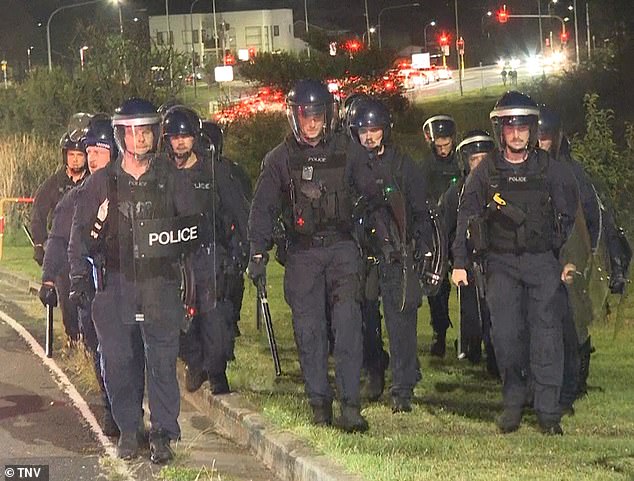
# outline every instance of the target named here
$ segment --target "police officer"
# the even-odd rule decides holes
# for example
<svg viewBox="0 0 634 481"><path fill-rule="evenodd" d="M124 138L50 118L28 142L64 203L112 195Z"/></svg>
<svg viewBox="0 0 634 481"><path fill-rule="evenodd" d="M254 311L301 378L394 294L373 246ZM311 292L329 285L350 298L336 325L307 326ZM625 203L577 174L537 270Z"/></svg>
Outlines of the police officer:
<svg viewBox="0 0 634 481"><path fill-rule="evenodd" d="M196 314L191 325L181 338L180 354L186 365L186 389L191 392L197 391L205 380L209 378L212 394L224 394L230 392L226 373L227 361L231 352L233 334L231 327L232 306L226 298L224 290L224 271L227 265L227 240L229 231L221 219L222 213L232 208L229 202L223 203L218 193L223 183L211 158L205 157L203 151L194 149L201 133L201 120L195 112L183 106L173 106L165 113L162 123L162 141L169 158L186 177L196 199L197 211L206 214L207 237L192 258L196 297L195 303Z"/></svg>
<svg viewBox="0 0 634 481"><path fill-rule="evenodd" d="M69 268L67 251L75 205L77 189L73 189L66 193L57 205L53 214L52 225L47 241L42 268L42 286L39 293L40 299L44 305L57 305L55 282L64 272L68 276ZM89 126L83 137L83 142L86 148L88 169L91 174L104 167L117 156L110 116L103 114L97 114L91 118ZM97 380L100 387L104 406L102 427L105 434L109 436L116 436L120 433L112 415L111 410L101 372L101 357L98 351L98 342L91 314L90 308L79 307L79 326L83 343L93 359L93 363Z"/></svg>
<svg viewBox="0 0 634 481"><path fill-rule="evenodd" d="M456 125L454 120L451 116L440 114L428 118L423 125L423 133L432 153L424 160L425 176L427 182L430 201L435 205L444 192L448 189L451 184L456 183L460 176L460 171L455 153ZM436 295L428 297L433 331L433 337L430 352L433 356L444 357L446 350L446 332L450 325L449 308L450 284L448 279L444 279L440 289Z"/></svg>
<svg viewBox="0 0 634 481"><path fill-rule="evenodd" d="M325 85L318 80L301 80L296 83L287 96L287 115L293 134L267 154L255 190L249 218L249 238L251 250L248 272L256 284L264 282L267 251L271 246L274 226L281 211L289 237L284 283L285 297L291 308L295 335L306 393L313 411L313 423L319 425L332 425L332 391L328 381L328 343L326 313L326 302L331 309L332 327L335 339L334 352L337 388L341 405L340 425L344 431L366 431L369 425L360 412L360 375L362 360L362 342L360 304L360 279L361 259L351 233L352 223L353 191L369 195L374 187L364 168L367 163L367 152L342 134L335 132L338 117L337 104Z"/></svg>
<svg viewBox="0 0 634 481"><path fill-rule="evenodd" d="M231 328L233 332L233 340L241 334L238 326L244 293L244 273L247 266L249 255L249 248L247 236L247 230L249 210L253 193L253 188L251 180L247 172L240 164L223 156L224 136L221 128L215 123L208 121L202 121L201 144L208 152L218 170L218 175L223 177L219 190L226 203L231 206L230 212L226 211L222 214L230 214L224 221L229 228L227 242L228 264L224 270L225 280L225 298L231 303L233 310ZM230 359L234 357L232 347Z"/></svg>
<svg viewBox="0 0 634 481"><path fill-rule="evenodd" d="M473 363L479 362L481 357L481 344L484 340L487 357L487 369L490 374L497 376L497 370L494 352L490 337L490 322L488 308L484 299L483 286L481 282L476 282L476 276L479 276L481 266L477 265L468 269L469 285L458 287L460 294L460 338L458 358L466 357ZM495 149L495 142L488 132L476 129L466 133L463 139L456 148L456 154L462 175L456 183L452 184L439 200L439 209L445 224L447 238L451 244L455 238L459 201L467 175L491 152ZM470 259L471 263L477 259Z"/></svg>
<svg viewBox="0 0 634 481"><path fill-rule="evenodd" d="M502 434L514 431L520 427L523 405L529 397L528 379L533 383L534 406L541 431L547 434L563 434L560 424L561 412L559 401L563 372L562 319L565 301L561 287L562 268L555 254L572 229L578 202L577 186L571 173L562 163L551 161L545 152L537 148L537 136L539 109L530 97L512 90L500 98L490 115L498 150L488 157L468 176L459 209L456 236L453 246L454 266L452 280L457 285L468 285L467 269L468 265L467 232L474 233L478 224L487 234L486 268L487 300L491 317L492 333L498 365L503 384L503 413L496 421Z"/></svg>
<svg viewBox="0 0 634 481"><path fill-rule="evenodd" d="M606 208L598 196L597 190L579 162L572 155L569 141L563 131L561 119L558 113L545 106L541 106L538 135L540 148L550 153L553 158L566 164L572 171L579 187L580 204L589 236L592 252L599 248L600 237L604 236L610 261L611 272L609 288L612 293L623 293L631 252L623 230L616 226L612 209ZM581 296L586 300L580 302L579 308L573 305L565 319L564 330L565 361L564 378L561 400L564 410L571 411L574 400L579 396L586 394L591 352L593 351L588 326L592 319L592 309L587 308L590 303L587 292L577 281L567 287L573 300L574 296Z"/></svg>
<svg viewBox="0 0 634 481"><path fill-rule="evenodd" d="M369 155L369 168L372 176L383 195L381 201L375 201L366 228L372 231L370 243L374 249L370 256L378 260L379 274L379 285L390 346L392 377L391 395L393 413L410 412L414 386L418 380L417 338L416 334L417 312L422 295L417 282L412 283L411 292L402 292L409 287L408 281L403 278L409 266L404 267L409 255L413 255L410 245L416 239L419 247L426 255L430 230L426 186L422 170L407 156L399 152L391 142L392 121L387 107L378 100L369 99L356 102L351 109L349 124L351 137L365 148ZM370 377L384 374L384 358L381 354L382 344L371 350L380 355L369 361L368 370ZM380 317L378 317L378 328L374 325L365 326L364 337L375 338L377 331L380 335ZM399 229L405 225L406 238L399 238ZM398 208L401 201L405 207L404 211ZM364 340L364 347L372 343ZM374 315L367 320L377 319ZM398 197L398 205L393 197Z"/></svg>
<svg viewBox="0 0 634 481"><path fill-rule="evenodd" d="M180 437L178 420L180 401L176 372L180 328L184 313L180 297L177 260L181 257L180 248L189 241L196 246L196 227L190 225L180 228L178 216L196 214L189 186L169 163L155 154L159 137L160 119L155 106L143 99L133 98L122 103L113 116L113 124L119 157L107 167L95 173L79 188L69 247L69 257L71 268L71 298L86 305L96 289L90 272L95 274L97 289L92 306L92 313L101 353L105 385L112 408L112 414L121 432L117 446L117 456L129 460L137 455L139 441L136 436L143 427L142 402L146 376L151 428L149 437L151 462L166 463L173 455L169 442ZM87 256L92 257L95 268L87 261Z"/></svg>
<svg viewBox="0 0 634 481"><path fill-rule="evenodd" d="M43 262L50 216L65 193L78 185L87 174L86 163L86 148L81 135L74 134L72 138L68 133L61 138L60 142L63 164L61 168L51 176L40 186L35 194L31 216L31 229L34 245L34 260L41 266ZM60 271L55 281L65 331L70 346L80 338L77 308L68 301L69 285L68 271Z"/></svg>

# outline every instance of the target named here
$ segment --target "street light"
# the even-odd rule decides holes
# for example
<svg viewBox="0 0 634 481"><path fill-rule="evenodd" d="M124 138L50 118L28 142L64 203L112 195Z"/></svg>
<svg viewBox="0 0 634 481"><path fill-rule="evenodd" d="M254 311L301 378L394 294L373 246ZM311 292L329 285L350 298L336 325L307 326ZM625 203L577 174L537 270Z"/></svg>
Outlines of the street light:
<svg viewBox="0 0 634 481"><path fill-rule="evenodd" d="M431 21L425 25L424 30L424 47L426 52L428 51L427 44L427 28L431 26L431 27L435 27L436 26L436 22L433 20Z"/></svg>
<svg viewBox="0 0 634 481"><path fill-rule="evenodd" d="M85 70L84 69L84 52L90 47L86 46L82 46L79 50L80 60L81 71Z"/></svg>
<svg viewBox="0 0 634 481"><path fill-rule="evenodd" d="M364 0L365 11L366 27L366 33L368 38L367 47L368 48L370 48L371 42L370 38L371 30L369 18L368 8L368 4L367 0Z"/></svg>
<svg viewBox="0 0 634 481"><path fill-rule="evenodd" d="M372 33L373 35L376 31L376 28L372 26L372 27L369 28L368 31L363 33L362 36L362 41L367 44L367 47L368 49L370 46L371 41L370 38ZM366 36L367 38L367 43L366 42Z"/></svg>
<svg viewBox="0 0 634 481"><path fill-rule="evenodd" d="M111 3L116 3L118 7L120 33L123 38L124 31L123 33L123 25L122 12L121 1L123 0L110 0L113 2Z"/></svg>
<svg viewBox="0 0 634 481"><path fill-rule="evenodd" d="M576 62L578 66L580 62L579 42L578 29L577 0L573 0L573 5L571 5L567 8L574 14L575 40L575 44Z"/></svg>
<svg viewBox="0 0 634 481"><path fill-rule="evenodd" d="M59 7L52 12L49 17L46 24L47 44L48 61L49 71L52 71L52 58L51 51L50 28L50 24L53 17L59 12L66 9L83 6L100 2L101 0L89 0L74 4L66 5Z"/></svg>
<svg viewBox="0 0 634 481"><path fill-rule="evenodd" d="M416 7L420 6L420 3L416 2L415 3L405 4L386 7L381 10L378 15L378 21L377 23L378 27L378 31L379 49L382 49L382 41L381 37L382 33L381 24L381 16L384 12L388 10L401 8L412 7Z"/></svg>
<svg viewBox="0 0 634 481"><path fill-rule="evenodd" d="M311 56L310 44L309 39L309 30L308 17L307 4L307 0L304 0L304 5L305 23L305 27L307 46L307 55L309 59Z"/></svg>
<svg viewBox="0 0 634 481"><path fill-rule="evenodd" d="M29 74L30 74L32 70L31 65L31 51L33 50L34 46L31 46L27 48L27 56L28 70Z"/></svg>
<svg viewBox="0 0 634 481"><path fill-rule="evenodd" d="M194 90L194 96L197 97L197 84L195 62L195 53L194 36L193 13L193 9L196 4L200 0L194 0L190 7L190 26L191 34L192 52L192 56L191 60L192 64L192 79Z"/></svg>
<svg viewBox="0 0 634 481"><path fill-rule="evenodd" d="M490 10L481 16L481 30L482 36L484 33L484 21L485 19L489 19L493 16L493 12Z"/></svg>

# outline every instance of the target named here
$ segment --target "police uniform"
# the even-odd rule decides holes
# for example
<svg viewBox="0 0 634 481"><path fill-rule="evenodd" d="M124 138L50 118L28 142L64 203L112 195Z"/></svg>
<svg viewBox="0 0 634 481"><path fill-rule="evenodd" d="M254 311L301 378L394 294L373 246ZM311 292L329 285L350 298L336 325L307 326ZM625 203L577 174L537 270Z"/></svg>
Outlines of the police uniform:
<svg viewBox="0 0 634 481"><path fill-rule="evenodd" d="M190 369L201 369L206 372L211 380L224 385L211 388L227 392L228 388L225 375L227 362L232 354L233 332L231 320L233 312L233 308L225 293L225 272L228 262L226 243L231 226L222 222L223 213L230 209L229 205L221 202L218 192L223 181L220 175L214 178L210 162L201 156L191 168L181 169L180 173L186 177L194 196L197 213L205 213L208 224L207 235L199 249L193 254L192 263L195 279L196 305L197 311L192 324L181 340L180 355Z"/></svg>
<svg viewBox="0 0 634 481"><path fill-rule="evenodd" d="M84 177L76 182L66 174L66 167L63 167L45 181L38 189L35 196L31 213L31 232L34 244L47 247L47 231L49 223L49 219L58 203L66 193L81 183ZM65 332L69 339L76 341L79 337L79 325L77 308L68 299L70 284L67 266L62 265L54 280L60 305Z"/></svg>
<svg viewBox="0 0 634 481"><path fill-rule="evenodd" d="M552 162L544 150L528 150L526 160L518 164L509 163L498 150L487 157L468 177L459 210L456 239L453 245L454 265L455 269L467 269L466 231L469 219L484 216L489 244L486 260L487 301L490 309L493 341L500 373L503 383L503 400L505 411L521 417L521 408L529 397L528 377L532 378L534 391L534 406L540 425L547 429L558 425L561 414L559 402L563 371L562 320L565 309L560 279L562 267L556 258L556 252L572 228L578 201L576 183L570 171L562 163ZM496 193L498 198L520 210L526 216L518 225L504 208L491 210L485 207L494 205ZM504 431L517 429L518 419L500 428Z"/></svg>
<svg viewBox="0 0 634 481"><path fill-rule="evenodd" d="M72 280L85 288L85 281L92 282L86 257L103 258L96 267L103 275L92 305L93 318L102 356L102 368L114 418L123 435L137 432L142 414L143 389L147 381L148 397L152 430L174 440L181 436L178 421L180 398L176 374L176 362L179 344L179 333L184 312L179 293L179 277L175 259L136 259L134 253L132 227L133 221L145 219L163 219L196 213L189 187L181 176L163 158L151 158L147 171L136 179L121 168L122 157L94 174L79 188L69 247ZM98 214L107 199L107 214L96 242L93 235Z"/></svg>
<svg viewBox="0 0 634 481"><path fill-rule="evenodd" d="M362 194L371 192L374 186L366 172L367 155L364 149L341 134L334 134L332 138L315 146L299 143L291 136L267 154L255 190L249 218L249 238L252 254L265 252L272 242L273 229L278 213L282 213L289 237L289 245L285 267L284 287L285 299L291 308L295 338L307 396L313 409L320 406L328 410L332 403L333 393L328 380L328 341L325 302L331 307L332 328L335 339L334 353L337 389L344 416L347 408L355 409L358 417L360 402L360 374L362 358L361 316L359 307L361 260L358 248L352 237L352 215L353 191Z"/></svg>
<svg viewBox="0 0 634 481"><path fill-rule="evenodd" d="M404 273L400 249L389 250L375 253L379 261L379 287L390 346L390 364L392 372L392 382L391 391L394 411L409 411L414 387L419 379L419 365L417 355L417 311L421 301L422 293L417 281L406 284L405 303L403 310ZM429 211L427 202L426 181L420 168L415 165L411 159L390 145L385 145L382 155L371 155L367 164L378 191L389 197L394 190L400 192L406 202L407 244L418 235L425 241L430 238ZM372 216L384 227L394 222L388 206L382 206ZM381 228L375 225L374 230L380 232ZM397 241L390 238L390 243Z"/></svg>
<svg viewBox="0 0 634 481"><path fill-rule="evenodd" d="M453 151L447 159L441 160L433 153L425 159L423 164L425 177L428 187L428 194L430 201L435 205L440 199L446 190L460 178L460 171L455 153ZM442 343L444 346L444 337L447 330L451 325L449 313L449 300L451 288L448 278L444 278L437 295L427 297L431 316L430 322L434 332L438 336L442 337ZM442 354L444 356L444 348Z"/></svg>

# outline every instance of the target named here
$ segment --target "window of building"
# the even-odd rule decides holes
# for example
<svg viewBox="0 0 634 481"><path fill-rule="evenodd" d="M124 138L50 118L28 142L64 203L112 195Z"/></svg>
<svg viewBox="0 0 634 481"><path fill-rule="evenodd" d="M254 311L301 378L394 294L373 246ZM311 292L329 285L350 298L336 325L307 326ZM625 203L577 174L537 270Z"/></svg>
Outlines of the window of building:
<svg viewBox="0 0 634 481"><path fill-rule="evenodd" d="M167 36L168 32L166 31L162 31L157 32L157 45L166 45L167 43ZM170 38L170 44L173 45L174 41L173 35L173 31L170 31L169 40Z"/></svg>
<svg viewBox="0 0 634 481"><path fill-rule="evenodd" d="M245 29L245 37L246 45L250 47L255 47L260 51L262 47L262 27L258 26L246 26Z"/></svg>
<svg viewBox="0 0 634 481"><path fill-rule="evenodd" d="M279 30L279 25L274 25L273 28L273 35L274 37L278 37L280 35Z"/></svg>

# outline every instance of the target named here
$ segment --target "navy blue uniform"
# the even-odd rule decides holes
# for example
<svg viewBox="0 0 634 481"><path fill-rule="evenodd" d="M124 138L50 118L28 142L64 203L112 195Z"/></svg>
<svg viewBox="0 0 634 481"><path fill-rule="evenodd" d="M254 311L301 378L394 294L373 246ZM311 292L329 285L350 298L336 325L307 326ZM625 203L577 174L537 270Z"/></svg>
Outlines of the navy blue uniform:
<svg viewBox="0 0 634 481"><path fill-rule="evenodd" d="M67 175L65 166L44 181L35 194L31 214L31 233L35 246L43 245L46 251L48 247L48 227L52 221L53 211L64 195L79 184L83 178L77 182ZM77 308L68 299L70 284L67 265L61 265L59 269L55 271L54 281L62 314L62 319L66 334L69 338L74 340L78 339L80 331Z"/></svg>
<svg viewBox="0 0 634 481"><path fill-rule="evenodd" d="M102 357L102 368L114 418L122 433L135 433L139 427L146 376L152 429L164 431L170 439L177 439L181 434L177 419L180 411L180 398L176 374L176 361L178 353L180 328L184 313L179 293L179 280L176 259L142 260L133 256L132 219L161 218L195 214L196 210L186 180L159 157L151 160L147 171L137 179L124 172L119 159L92 175L78 190L75 212L69 246L69 256L72 279L89 277L91 268L86 256L102 257L105 265L105 275L102 288L97 291L92 306L94 321ZM100 234L96 240L91 236L99 210L108 200L107 216Z"/></svg>
<svg viewBox="0 0 634 481"><path fill-rule="evenodd" d="M334 354L337 388L342 405L360 406L360 375L362 360L362 345L360 301L361 256L351 234L351 212L341 212L349 203L344 199L354 193L371 194L374 190L374 185L367 172L366 165L368 161L366 150L337 133L333 138L314 147L298 144L294 138L290 137L267 154L256 186L249 219L249 238L252 254L266 252L272 245L273 230L279 215L283 213L289 234L289 247L285 267L284 289L286 302L291 306L294 331L305 388L310 403L314 406L332 402L333 393L328 380L328 330L326 318L326 302L331 309L332 329L335 340ZM308 197L299 199L306 194L319 199L331 213L321 218L309 217ZM319 171L325 168L328 179L319 188ZM291 191L298 202L295 209L291 206ZM330 222L332 228L322 227Z"/></svg>
<svg viewBox="0 0 634 481"><path fill-rule="evenodd" d="M460 177L460 171L455 153L452 153L446 160L439 160L437 156L432 153L425 160L423 165L425 177L427 181L429 199L434 205L438 203L441 197L452 184L455 184ZM444 343L444 336L446 331L451 325L451 321L449 315L449 301L451 286L447 277L443 280L438 293L434 296L429 296L428 301L430 309L431 320L430 321L434 332L441 335Z"/></svg>
<svg viewBox="0 0 634 481"><path fill-rule="evenodd" d="M470 217L490 215L486 223L489 233L489 247L486 257L487 302L490 310L493 340L499 369L503 384L503 401L505 409L519 413L529 396L529 376L534 384L534 405L539 421L545 425L558 422L561 416L559 401L563 372L562 318L565 313L565 304L560 279L562 267L554 254L567 237L573 226L578 203L577 186L571 172L564 164L550 160L544 151L532 150L524 162L518 164L508 163L497 151L488 157L468 176L459 210L456 237L453 246L454 268L467 269L469 256L466 240L467 225ZM526 216L525 222L516 229L509 226L509 221L498 211L488 215L486 206L491 202L495 191L519 199Z"/></svg>
<svg viewBox="0 0 634 481"><path fill-rule="evenodd" d="M401 312L403 278L402 259L398 258L398 249L390 255L384 248L382 252L377 252L376 256L379 260L379 288L381 296L390 346L390 364L392 372L391 394L394 399L410 401L414 387L419 378L417 351L417 311L420 304L422 294L416 281L413 286L408 286L412 298L407 300L405 307ZM411 241L414 235L420 235L426 242L430 237L429 213L426 183L422 169L407 156L399 152L393 146L385 146L383 155L371 155L367 166L380 192L390 192L395 190L401 193L405 200L408 241ZM379 233L384 226L388 226L393 220L388 205L371 215L382 225L374 227L380 238L386 234ZM370 347L370 352L380 353L383 346L369 346L370 340L376 340L376 328L373 321L365 330L366 339L364 344ZM377 319L380 326L380 317L371 314L367 320L372 321ZM366 311L373 308L371 304L366 307Z"/></svg>

